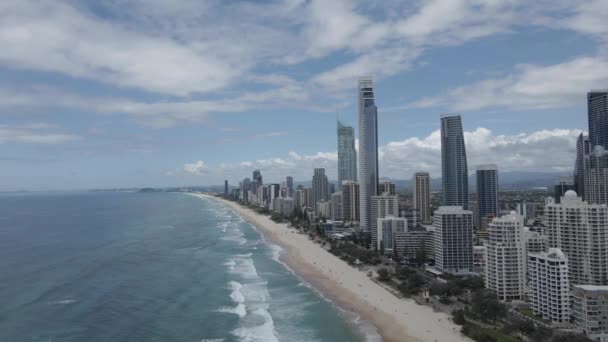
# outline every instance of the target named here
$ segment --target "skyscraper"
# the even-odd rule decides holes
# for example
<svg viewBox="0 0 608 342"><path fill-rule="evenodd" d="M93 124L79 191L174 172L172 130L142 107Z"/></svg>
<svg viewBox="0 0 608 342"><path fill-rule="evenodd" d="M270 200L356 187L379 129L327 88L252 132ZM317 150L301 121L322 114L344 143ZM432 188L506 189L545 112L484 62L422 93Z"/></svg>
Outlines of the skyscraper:
<svg viewBox="0 0 608 342"><path fill-rule="evenodd" d="M396 194L396 190L395 183L390 181L382 181L384 182L380 182L378 186L378 194L387 193L391 194L389 195L394 195Z"/></svg>
<svg viewBox="0 0 608 342"><path fill-rule="evenodd" d="M430 178L429 173L425 172L419 172L414 174L413 181L413 202L414 208L419 210L420 215L420 219L423 224L431 224L430 205Z"/></svg>
<svg viewBox="0 0 608 342"><path fill-rule="evenodd" d="M344 125L339 121L337 121L338 152L338 192L341 188L342 184L344 180L357 181L357 157L355 147L355 139L353 127Z"/></svg>
<svg viewBox="0 0 608 342"><path fill-rule="evenodd" d="M224 185L224 195L228 195L228 180L225 180Z"/></svg>
<svg viewBox="0 0 608 342"><path fill-rule="evenodd" d="M560 203L561 197L563 197L567 191L572 190L576 190L575 184L574 177L570 176L561 176L556 179L554 186L554 197L555 203Z"/></svg>
<svg viewBox="0 0 608 342"><path fill-rule="evenodd" d="M256 181L258 186L262 186L263 184L263 179L261 173L259 169L257 169L253 171L253 176L252 181Z"/></svg>
<svg viewBox="0 0 608 342"><path fill-rule="evenodd" d="M434 242L435 268L440 272L447 272L457 274L467 274L473 270L473 248L472 211L464 210L459 206L441 206L434 214Z"/></svg>
<svg viewBox="0 0 608 342"><path fill-rule="evenodd" d="M593 203L603 204L608 203L608 90L599 90L597 91L590 91L587 95L589 131L589 146L591 155L590 160L589 185L590 186L589 197L589 201Z"/></svg>
<svg viewBox="0 0 608 342"><path fill-rule="evenodd" d="M576 192L580 196L586 201L590 201L590 186L589 182L590 158L591 151L589 141L589 136L581 133L577 140L577 154L574 171L574 177Z"/></svg>
<svg viewBox="0 0 608 342"><path fill-rule="evenodd" d="M294 192L293 181L293 177L289 176L287 176L286 179L286 184L287 192L287 197L292 197Z"/></svg>
<svg viewBox="0 0 608 342"><path fill-rule="evenodd" d="M442 168L443 204L446 206L461 206L464 210L468 209L469 200L468 187L468 170L462 124L460 115L443 115L441 118L441 146Z"/></svg>
<svg viewBox="0 0 608 342"><path fill-rule="evenodd" d="M499 212L498 193L498 169L496 165L492 164L478 165L476 172L477 198L477 207L478 205L476 228L479 229L482 227L482 220L485 218L497 217Z"/></svg>
<svg viewBox="0 0 608 342"><path fill-rule="evenodd" d="M317 202L322 201L328 201L328 180L325 174L325 168L315 168L313 177L312 182L312 194L313 206L316 210L317 206Z"/></svg>
<svg viewBox="0 0 608 342"><path fill-rule="evenodd" d="M359 198L360 194L359 183L351 181L344 181L342 188L343 204L343 208L342 212L344 221L349 221L351 222L358 221L360 216L360 202Z"/></svg>
<svg viewBox="0 0 608 342"><path fill-rule="evenodd" d="M603 150L608 150L608 90L599 90L595 91L591 90L587 95L588 112L589 134L589 140L592 152L599 146L602 146Z"/></svg>
<svg viewBox="0 0 608 342"><path fill-rule="evenodd" d="M369 230L371 225L371 209L370 204L371 196L378 195L378 147L377 124L377 108L374 101L373 82L371 77L363 77L358 80L359 116L359 171L360 175L359 179L360 185L360 227L364 230Z"/></svg>

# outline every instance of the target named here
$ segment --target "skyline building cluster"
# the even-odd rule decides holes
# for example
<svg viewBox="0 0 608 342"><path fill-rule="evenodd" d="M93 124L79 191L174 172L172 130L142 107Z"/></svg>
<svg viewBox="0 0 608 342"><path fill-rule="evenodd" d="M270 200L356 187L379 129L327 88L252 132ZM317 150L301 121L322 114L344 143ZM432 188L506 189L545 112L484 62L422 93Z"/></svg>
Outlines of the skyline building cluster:
<svg viewBox="0 0 608 342"><path fill-rule="evenodd" d="M263 184L260 170L254 171L252 179L244 178L232 192L234 198L271 209L285 216L298 212L305 213L310 220L323 219L324 225L347 224L369 241L369 248L406 260L431 258L434 262L429 271L436 274L451 273L457 276L482 275L486 288L494 292L499 300L510 302L528 301L533 312L555 326L575 328L592 338L608 340L608 316L595 314L594 299L608 299L608 162L608 91L592 91L588 93L589 135L581 134L577 140L573 175L556 179L553 198L548 197L544 203L518 203L516 208L502 208L499 199L499 167L495 164L477 165L475 169L476 191L470 198L468 161L461 116L456 114L442 115L440 121L442 190L440 205L433 208L430 187L430 174L422 170L412 176L412 199L410 203L397 193L395 183L388 181L380 182L378 163L378 114L371 77L361 77L357 85L359 128L359 150L355 149L354 128L337 121L338 186L329 182L324 168L315 168L310 188L299 184L295 190L293 177L287 176L281 184ZM229 193L227 180L223 191ZM608 311L608 302L600 308Z"/></svg>

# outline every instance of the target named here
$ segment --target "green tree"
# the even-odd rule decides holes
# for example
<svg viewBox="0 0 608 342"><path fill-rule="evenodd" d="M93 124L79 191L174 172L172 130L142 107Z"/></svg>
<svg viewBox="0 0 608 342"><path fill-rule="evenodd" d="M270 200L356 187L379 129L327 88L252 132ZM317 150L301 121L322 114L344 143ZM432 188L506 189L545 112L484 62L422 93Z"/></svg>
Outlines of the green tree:
<svg viewBox="0 0 608 342"><path fill-rule="evenodd" d="M454 323L458 325L463 325L466 323L466 319L465 315L464 310L460 309L458 310L454 310L452 313L452 318Z"/></svg>
<svg viewBox="0 0 608 342"><path fill-rule="evenodd" d="M390 277L388 269L382 268L377 271L378 275L378 280L383 281L383 282L386 281L390 280Z"/></svg>

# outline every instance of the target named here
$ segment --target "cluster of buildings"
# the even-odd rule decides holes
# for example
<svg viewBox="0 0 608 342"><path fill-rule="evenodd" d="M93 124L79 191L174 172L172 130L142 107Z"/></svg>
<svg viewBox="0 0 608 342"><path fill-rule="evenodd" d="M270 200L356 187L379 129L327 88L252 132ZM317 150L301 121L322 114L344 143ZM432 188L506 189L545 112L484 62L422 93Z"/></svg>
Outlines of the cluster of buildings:
<svg viewBox="0 0 608 342"><path fill-rule="evenodd" d="M314 168L310 187L294 186L292 177L288 177L280 184L264 184L259 170L253 171L253 178L242 180L237 188L230 190L226 180L225 193L250 204L260 206L287 216L297 213L306 215L311 219L324 219L353 227L370 240L370 248L403 259L434 260L431 272L461 275L483 275L487 289L494 291L501 301L527 301L536 315L558 327L576 328L595 340L608 342L608 173L608 91L593 91L588 93L589 134L578 137L574 176L557 179L555 186L555 198L547 198L542 212L537 212L538 205L524 202L513 208L499 208L499 173L497 165L485 164L476 166L476 192L469 194L469 172L461 115L445 115L441 116L441 149L442 203L437 209L431 206L430 176L428 172L416 172L412 178L412 206L404 205L391 182L380 182L378 160L378 119L372 78L365 77L358 80L359 149L355 149L354 128L337 122L338 184L330 183L324 168ZM528 218L539 217L541 223L528 228Z"/></svg>

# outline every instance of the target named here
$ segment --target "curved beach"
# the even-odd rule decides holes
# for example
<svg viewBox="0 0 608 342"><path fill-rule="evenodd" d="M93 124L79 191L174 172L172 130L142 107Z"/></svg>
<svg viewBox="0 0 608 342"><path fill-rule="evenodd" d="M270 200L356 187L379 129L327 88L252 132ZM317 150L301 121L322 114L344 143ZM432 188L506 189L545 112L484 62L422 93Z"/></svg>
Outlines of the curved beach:
<svg viewBox="0 0 608 342"><path fill-rule="evenodd" d="M356 269L328 252L319 245L310 240L306 234L299 234L294 228L288 228L286 224L275 223L268 217L257 213L236 203L215 197L197 194L197 196L212 198L229 207L248 222L256 226L268 239L284 248L285 252L280 258L299 275L344 309L357 313L364 319L373 323L377 328L384 341L390 342L405 341L471 341L459 332L459 327L451 322L447 314L433 311L430 307L419 305L412 300L398 298L387 290L367 277L366 273Z"/></svg>

